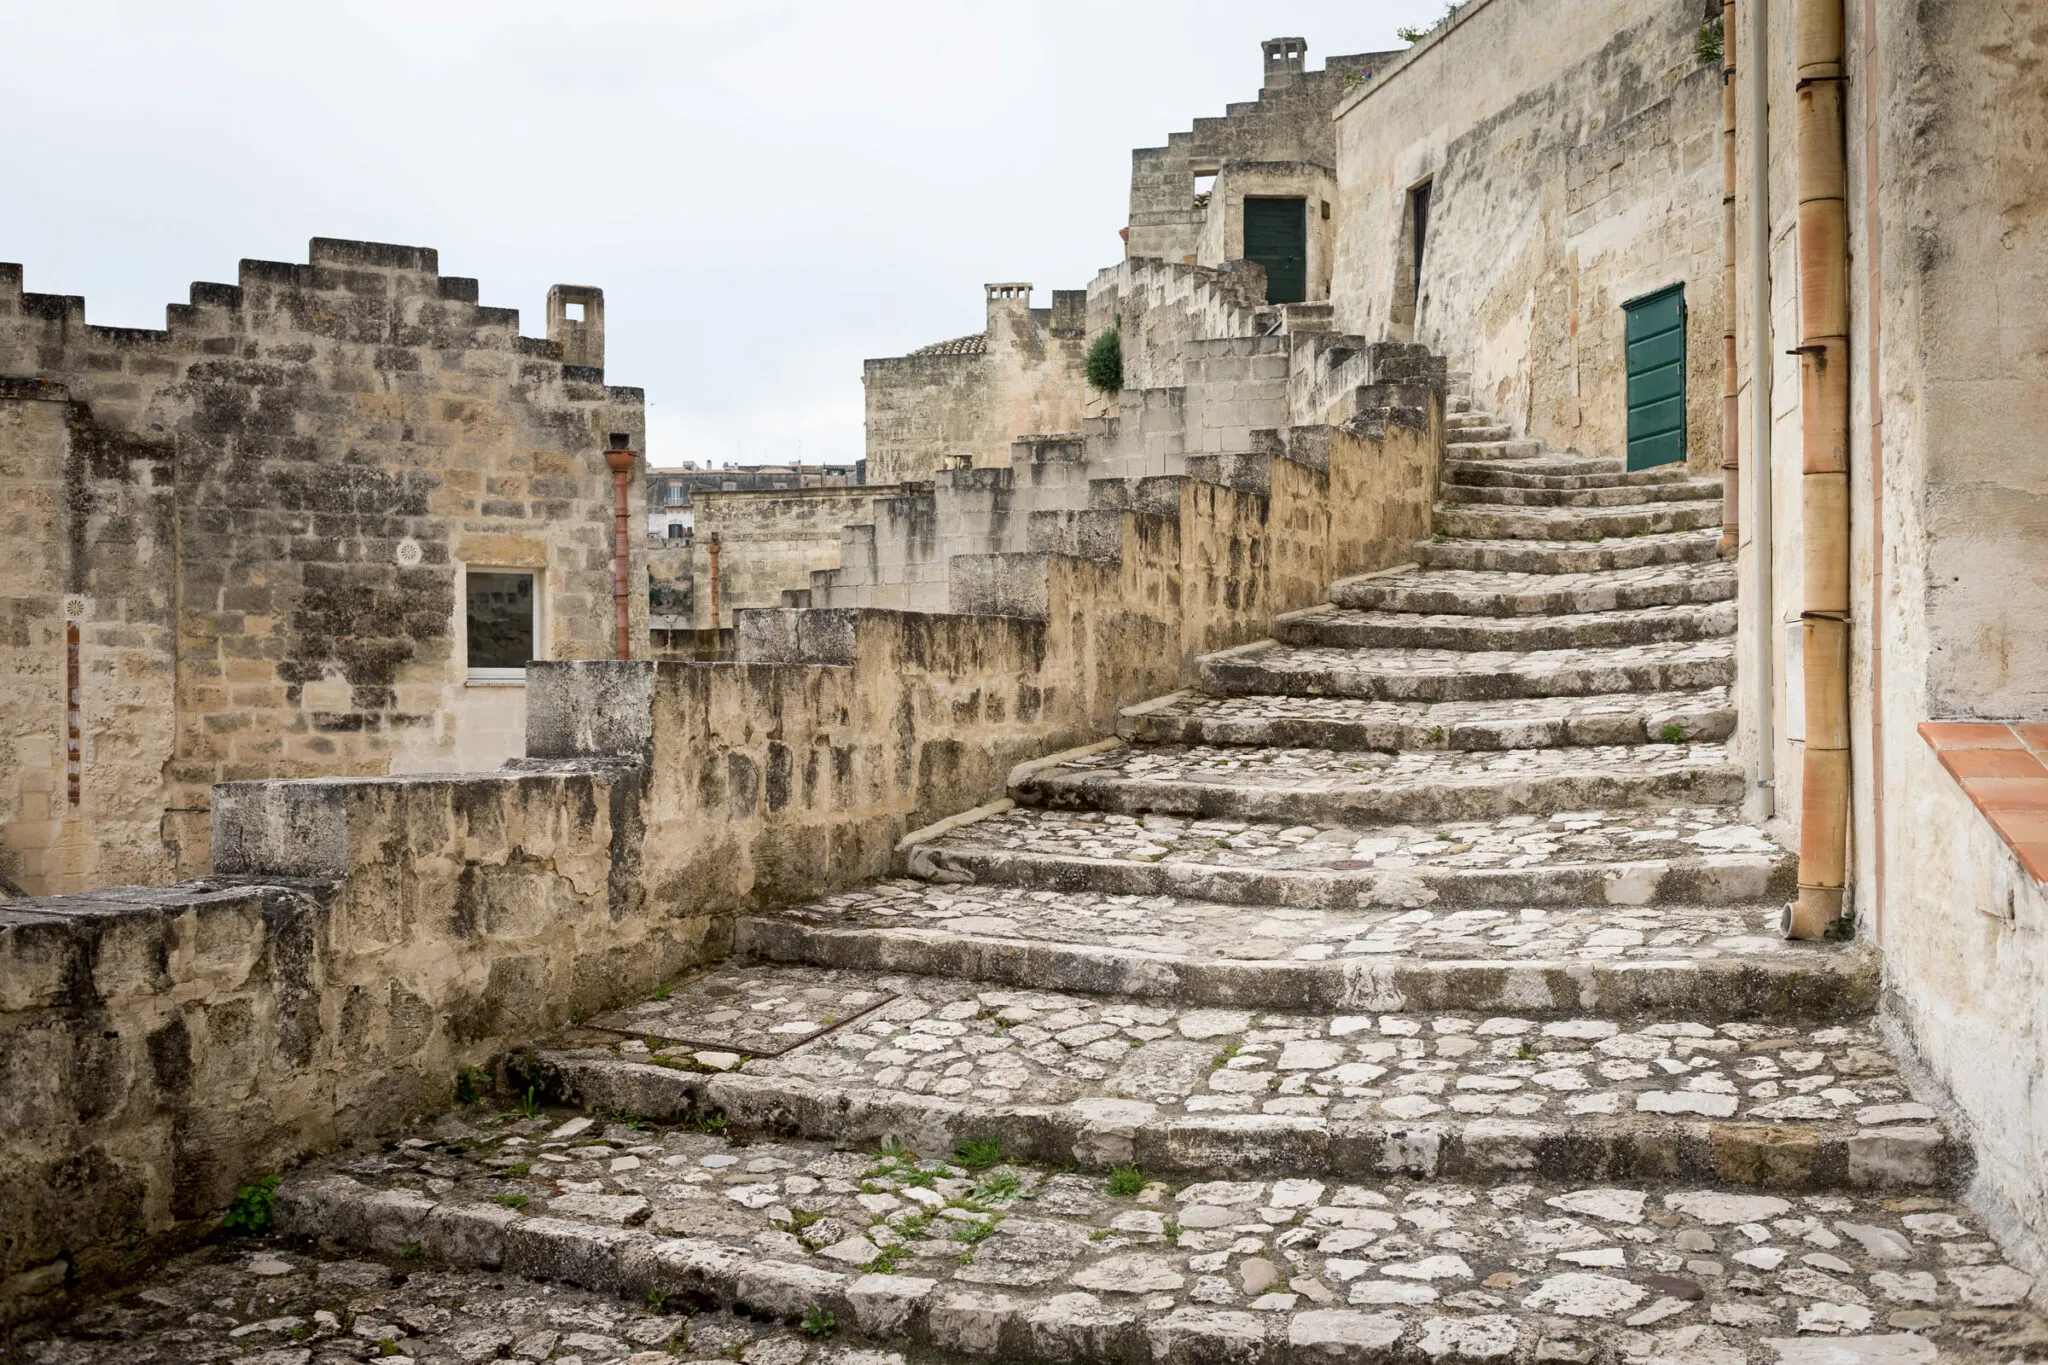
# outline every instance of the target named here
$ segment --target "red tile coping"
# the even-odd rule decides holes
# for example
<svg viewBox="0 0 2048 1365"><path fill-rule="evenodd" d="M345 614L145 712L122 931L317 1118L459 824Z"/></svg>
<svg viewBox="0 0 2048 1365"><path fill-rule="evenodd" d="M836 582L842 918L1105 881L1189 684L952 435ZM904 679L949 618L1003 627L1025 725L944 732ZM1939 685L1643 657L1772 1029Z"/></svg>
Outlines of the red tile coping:
<svg viewBox="0 0 2048 1365"><path fill-rule="evenodd" d="M2048 723L1929 722L1917 727L1942 764L2007 843L2033 878L2048 885Z"/></svg>

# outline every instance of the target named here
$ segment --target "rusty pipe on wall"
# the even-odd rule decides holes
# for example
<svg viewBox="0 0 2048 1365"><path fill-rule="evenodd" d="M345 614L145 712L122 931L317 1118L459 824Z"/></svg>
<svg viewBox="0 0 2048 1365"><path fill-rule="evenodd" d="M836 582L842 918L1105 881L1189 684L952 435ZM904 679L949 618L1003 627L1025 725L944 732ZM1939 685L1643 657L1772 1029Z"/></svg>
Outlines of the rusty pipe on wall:
<svg viewBox="0 0 2048 1365"><path fill-rule="evenodd" d="M1850 789L1848 703L1850 589L1848 452L1849 388L1846 151L1843 99L1844 0L1796 0L1795 25L1797 62L1795 156L1798 215L1802 455L1801 534L1803 553L1802 633L1806 727L1802 770L1798 897L1785 913L1784 930L1790 938L1820 938L1841 917L1845 903Z"/></svg>
<svg viewBox="0 0 2048 1365"><path fill-rule="evenodd" d="M710 628L716 630L720 627L719 606L719 557L721 548L720 533L715 530L711 534L708 546L709 572L709 594Z"/></svg>
<svg viewBox="0 0 2048 1365"><path fill-rule="evenodd" d="M638 454L627 446L628 435L615 433L611 437L606 459L613 476L615 497L615 529L613 562L615 622L615 657L621 661L631 658L630 603L630 527L629 482Z"/></svg>
<svg viewBox="0 0 2048 1365"><path fill-rule="evenodd" d="M1722 17L1723 289L1724 329L1723 333L1721 417L1723 500L1723 528L1717 551L1724 558L1738 554L1740 525L1739 418L1736 324L1736 93L1736 55L1735 0L1722 0Z"/></svg>

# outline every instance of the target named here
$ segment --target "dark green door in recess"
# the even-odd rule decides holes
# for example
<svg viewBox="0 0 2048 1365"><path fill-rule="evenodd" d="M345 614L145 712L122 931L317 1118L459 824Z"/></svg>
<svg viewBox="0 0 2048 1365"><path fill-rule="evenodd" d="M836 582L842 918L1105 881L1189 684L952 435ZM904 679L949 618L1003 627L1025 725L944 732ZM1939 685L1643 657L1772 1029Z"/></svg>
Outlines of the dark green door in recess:
<svg viewBox="0 0 2048 1365"><path fill-rule="evenodd" d="M1685 460L1685 329L1686 313L1682 284L1625 303L1627 438L1627 468L1633 471Z"/></svg>
<svg viewBox="0 0 2048 1365"><path fill-rule="evenodd" d="M1244 257L1261 265L1267 274L1267 302L1277 304L1307 301L1306 222L1305 199L1245 199L1244 204Z"/></svg>

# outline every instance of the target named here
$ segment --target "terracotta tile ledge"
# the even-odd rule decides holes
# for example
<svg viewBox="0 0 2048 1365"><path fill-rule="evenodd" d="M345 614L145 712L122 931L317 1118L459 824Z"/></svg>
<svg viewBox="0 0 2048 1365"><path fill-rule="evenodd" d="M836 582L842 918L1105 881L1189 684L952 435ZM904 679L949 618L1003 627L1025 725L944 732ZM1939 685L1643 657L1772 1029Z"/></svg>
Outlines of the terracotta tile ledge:
<svg viewBox="0 0 2048 1365"><path fill-rule="evenodd" d="M2048 723L2019 723L1932 721L1920 723L1918 730L1942 763L2037 881L2048 885Z"/></svg>

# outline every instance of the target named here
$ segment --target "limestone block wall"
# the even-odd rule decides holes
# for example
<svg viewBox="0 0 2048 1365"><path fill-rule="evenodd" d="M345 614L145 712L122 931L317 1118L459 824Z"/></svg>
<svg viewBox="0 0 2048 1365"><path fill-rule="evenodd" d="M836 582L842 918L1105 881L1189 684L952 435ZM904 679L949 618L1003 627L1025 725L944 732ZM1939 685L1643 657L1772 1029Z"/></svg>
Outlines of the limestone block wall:
<svg viewBox="0 0 2048 1365"><path fill-rule="evenodd" d="M2048 721L2048 580L2048 425L2048 258L2031 247L2048 194L2048 170L2022 150L2048 136L2047 36L2038 18L1989 6L1924 6L1879 0L1847 5L1845 96L1849 223L1851 904L1858 932L1883 950L1887 1018L1952 1101L1978 1160L1972 1195L2017 1261L2048 1272L2048 893L1999 836L1977 803L2023 807L2035 789L2025 753L1975 755L1977 777L1952 777L1917 733L1921 723L1960 720ZM1762 260L1740 234L1737 293L1746 304L1754 277L1764 272L1770 305L1761 319L1737 309L1743 435L1769 383L1770 534L1764 535L1754 490L1759 453L1744 449L1741 670L1743 746L1752 757L1768 732L1777 818L1797 830L1804 726L1803 668L1794 632L1804 593L1801 386L1792 347L1800 343L1793 16L1774 5L1764 50L1738 25L1737 70L1766 73L1769 128L1754 126L1745 87L1738 130L1738 222L1762 207L1769 244ZM1750 363L1760 322L1771 371L1759 376ZM1773 683L1765 705L1751 700L1760 665ZM1759 569L1769 561L1772 593L1762 599ZM1759 168L1768 202L1754 203Z"/></svg>
<svg viewBox="0 0 2048 1365"><path fill-rule="evenodd" d="M1332 300L1341 332L1424 343L1471 371L1480 402L1558 447L1611 456L1626 447L1622 303L1670 284L1683 284L1688 307L1687 440L1690 462L1700 472L1719 470L1721 263L1720 67L1698 63L1693 47L1702 9L1680 1L1598 0L1563 7L1534 0L1474 0L1336 109L1338 204ZM1430 185L1419 284L1413 247L1413 190Z"/></svg>
<svg viewBox="0 0 2048 1365"><path fill-rule="evenodd" d="M60 383L0 378L0 543L7 547L8 565L0 577L0 868L24 888L165 882L175 877L176 851L161 835L166 813L161 769L174 758L176 631L172 569L177 549L172 443L152 432L130 437L101 428Z"/></svg>
<svg viewBox="0 0 2048 1365"><path fill-rule="evenodd" d="M1398 51L1330 56L1319 71L1306 70L1306 45L1295 39L1262 43L1259 95L1253 100L1228 104L1224 116L1197 118L1189 131L1169 134L1166 146L1133 150L1127 256L1180 264L1214 265L1242 254L1241 207L1237 227L1239 250L1232 252L1220 245L1229 233L1224 223L1230 193L1218 175L1234 165L1295 162L1325 168L1335 165L1330 110L1349 93L1365 88L1404 56ZM1315 195L1314 180L1295 178L1270 192ZM1197 189L1197 177L1219 177L1208 189ZM1311 280L1329 278L1311 268ZM1282 57L1276 50L1284 43L1290 50Z"/></svg>
<svg viewBox="0 0 2048 1365"><path fill-rule="evenodd" d="M809 587L812 572L840 567L842 528L871 519L875 502L897 493L894 485L869 485L833 488L698 493L695 498L696 521L692 557L692 619L697 630L732 626L736 610L781 605L783 592ZM709 543L714 533L719 537L717 619L713 622Z"/></svg>
<svg viewBox="0 0 2048 1365"><path fill-rule="evenodd" d="M79 620L84 677L135 675L138 648L169 672L171 697L84 714L83 780L99 812L130 811L122 831L149 847L120 879L158 879L206 868L209 791L216 781L274 776L490 768L520 751L522 692L466 686L464 576L470 568L530 570L539 575L539 649L550 658L607 657L612 651L612 481L602 453L614 433L639 449L644 428L641 391L607 386L599 369L566 361L563 341L519 337L516 311L479 306L476 281L442 275L429 249L314 239L307 264L242 261L237 284L198 283L161 332L90 326L80 298L23 292L19 266L0 266L0 374L64 385L71 403L69 456L53 456L46 417L9 422L3 459L45 483L66 459L77 497L21 492L22 528L40 539L22 550L67 600L40 586L14 600L9 648L19 648L0 707L31 767L66 734L49 720L64 664L59 621ZM8 851L11 874L37 892L94 885L90 868L59 858L30 873L27 847ZM577 333L584 357L601 359L601 334ZM645 595L634 593L635 638L645 638ZM628 487L636 526L644 496L637 476ZM631 581L645 579L636 537Z"/></svg>
<svg viewBox="0 0 2048 1365"><path fill-rule="evenodd" d="M1011 442L1025 435L1078 430L1088 396L1082 373L1086 304L1081 291L1054 291L1051 309L1032 309L1030 283L998 283L985 286L986 324L982 332L920 349L906 356L864 361L868 478L877 485L927 480L943 468L1002 466Z"/></svg>

